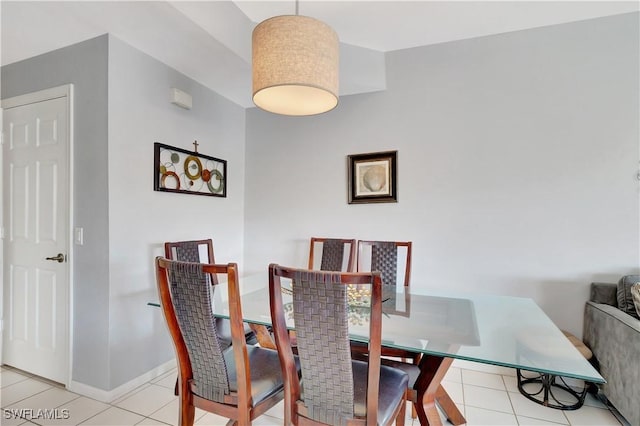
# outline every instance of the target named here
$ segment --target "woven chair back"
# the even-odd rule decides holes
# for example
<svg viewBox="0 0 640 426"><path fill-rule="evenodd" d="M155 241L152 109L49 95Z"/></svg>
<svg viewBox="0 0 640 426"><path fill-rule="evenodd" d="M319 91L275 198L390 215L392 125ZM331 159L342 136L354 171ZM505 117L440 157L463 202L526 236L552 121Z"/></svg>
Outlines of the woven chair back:
<svg viewBox="0 0 640 426"><path fill-rule="evenodd" d="M378 271L381 273L383 285L389 285L396 286L397 277L398 255L398 251L394 242L381 242L372 246L371 269L373 271Z"/></svg>
<svg viewBox="0 0 640 426"><path fill-rule="evenodd" d="M209 284L208 274L203 272L202 264L175 261L169 263L168 274L172 303L176 316L188 353L193 374L193 392L201 397L218 402L224 402L224 396L230 393L229 382L227 368L216 328L216 323L212 310L212 298L215 287Z"/></svg>
<svg viewBox="0 0 640 426"><path fill-rule="evenodd" d="M269 268L271 313L274 335L285 380L289 383L288 390L293 406L292 417L303 416L308 420L324 424L342 425L362 422L364 418L375 423L379 393L382 303L382 286L380 273L353 273L295 269L272 264ZM359 317L352 325L367 327L369 338L368 351L370 359L367 365L366 381L362 375L361 365L357 364L357 372L352 361L349 331L350 319L350 306L356 294L360 297L364 294L368 295L370 302L363 306L360 301L355 305L366 319ZM296 335L296 348L301 369L301 378L295 373L292 344L287 327L287 318L294 320ZM283 294L291 294L291 302L285 305ZM290 284L290 289L282 285L282 280ZM364 400L366 406L364 415L361 404ZM354 383L354 373L359 379ZM358 333L367 333L359 328Z"/></svg>
<svg viewBox="0 0 640 426"><path fill-rule="evenodd" d="M185 262L191 262L200 263L199 244L193 241L187 241L176 245L176 256L175 260ZM207 258L206 263L210 262Z"/></svg>
<svg viewBox="0 0 640 426"><path fill-rule="evenodd" d="M328 274L306 271L297 271L293 280L293 306L299 356L302 370L304 393L304 403L312 419L330 424L341 424L343 420L353 418L354 391L348 323L347 287L341 283L339 274Z"/></svg>
<svg viewBox="0 0 640 426"><path fill-rule="evenodd" d="M308 270L318 269L322 271L349 272L354 272L356 244L356 239L322 238L324 237L311 237L310 242L310 248ZM318 258L314 254L318 247L321 247L321 255L319 265L314 260Z"/></svg>
<svg viewBox="0 0 640 426"><path fill-rule="evenodd" d="M321 271L341 271L343 262L345 244L343 241L334 239L329 239L323 242L321 264Z"/></svg>
<svg viewBox="0 0 640 426"><path fill-rule="evenodd" d="M409 286L411 271L412 241L378 241L358 240L358 247L357 268L358 272L371 271L377 271L381 273L383 286L393 286L394 290L397 285Z"/></svg>
<svg viewBox="0 0 640 426"><path fill-rule="evenodd" d="M184 262L188 262L214 264L215 262L213 247L213 241L210 239L205 239L201 240L197 240L170 242L165 242L165 257L170 260L174 260ZM219 283L216 274L207 274L208 280L215 284ZM201 248L206 248L206 258L201 257Z"/></svg>

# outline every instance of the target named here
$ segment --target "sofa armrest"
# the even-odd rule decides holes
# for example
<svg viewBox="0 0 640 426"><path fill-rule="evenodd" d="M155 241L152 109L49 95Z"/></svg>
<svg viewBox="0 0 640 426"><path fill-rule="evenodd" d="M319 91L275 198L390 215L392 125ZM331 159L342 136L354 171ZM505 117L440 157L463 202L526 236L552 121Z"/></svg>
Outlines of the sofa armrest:
<svg viewBox="0 0 640 426"><path fill-rule="evenodd" d="M607 382L601 386L604 395L632 425L640 425L640 406L636 397L640 394L640 367L637 362L640 351L640 320L633 317L613 306L591 302L587 302L585 307L584 328L583 338L584 342L592 351L599 364L599 371Z"/></svg>
<svg viewBox="0 0 640 426"><path fill-rule="evenodd" d="M590 301L596 303L600 303L609 305L617 307L617 284L609 283L599 283L595 282L591 283L590 296Z"/></svg>

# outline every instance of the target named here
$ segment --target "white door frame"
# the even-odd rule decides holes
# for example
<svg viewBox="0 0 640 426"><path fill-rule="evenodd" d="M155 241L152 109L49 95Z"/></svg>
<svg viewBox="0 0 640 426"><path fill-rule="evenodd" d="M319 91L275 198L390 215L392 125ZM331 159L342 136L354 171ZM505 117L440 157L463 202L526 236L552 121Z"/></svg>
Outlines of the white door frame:
<svg viewBox="0 0 640 426"><path fill-rule="evenodd" d="M74 84L67 84L2 100L0 111L4 109L65 97L67 110L67 127L69 136L67 150L69 185L67 189L69 191L67 221L68 225L67 246L67 260L65 264L68 269L68 279L67 334L68 338L67 353L67 379L64 385L68 387L72 379L73 337L73 308L74 282L73 267L75 258L74 253L74 233L73 229L74 219L74 165L73 161L74 143ZM4 286L4 266L3 261L0 265L0 319L0 364L2 360L2 341L4 337L4 315L3 308ZM0 235L3 241L1 252L4 260L4 247L5 229L4 218L1 214L4 210L5 196L3 192L0 202ZM4 188L3 175L4 147L0 156L0 188ZM2 134L2 144L4 145L6 139Z"/></svg>

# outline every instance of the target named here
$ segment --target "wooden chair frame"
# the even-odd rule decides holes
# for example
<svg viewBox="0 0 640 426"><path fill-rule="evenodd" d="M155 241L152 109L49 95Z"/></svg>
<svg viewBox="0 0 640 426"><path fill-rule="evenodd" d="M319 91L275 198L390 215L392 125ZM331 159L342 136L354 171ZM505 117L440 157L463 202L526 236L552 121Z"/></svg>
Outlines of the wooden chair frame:
<svg viewBox="0 0 640 426"><path fill-rule="evenodd" d="M333 238L315 237L311 237L310 242L310 248L308 265L308 269L314 269L314 257L315 243L319 242L323 243L329 240L335 240L339 241L344 244L350 244L350 249L348 259L346 272L354 272L355 257L357 241L356 239L345 239Z"/></svg>
<svg viewBox="0 0 640 426"><path fill-rule="evenodd" d="M208 258L208 262L202 262L200 263L215 264L215 259L212 239L204 239L200 240L189 240L185 241L165 242L164 245L165 254L165 258L169 260L177 260L173 254L173 249L177 249L182 245L186 243L191 243L195 244L199 246L204 244L207 248ZM211 274L210 276L212 283L217 284L217 274Z"/></svg>
<svg viewBox="0 0 640 426"><path fill-rule="evenodd" d="M195 407L232 419L228 424L237 424L241 426L250 425L252 420L276 405L284 396L284 390L276 393L253 407L251 395L251 376L241 310L237 263L231 263L224 265L217 265L213 264L203 265L203 272L211 274L226 274L228 279L229 314L231 326L233 355L237 371L237 391L225 396L224 403L215 402L196 395L192 392L193 372L185 341L181 332L171 297L167 267L171 261L157 256L156 261L156 270L157 284L161 307L168 326L169 332L174 343L178 365L178 394L180 399L179 426L192 426L194 422Z"/></svg>
<svg viewBox="0 0 640 426"><path fill-rule="evenodd" d="M272 263L269 267L269 296L274 337L282 366L285 392L285 425L316 425L323 424L305 416L306 408L300 399L301 395L301 388L300 379L297 373L294 356L284 315L282 296L281 278L293 279L295 274L299 269L283 267ZM344 285L353 284L371 284L371 315L368 350L369 357L368 373L366 418L349 420L347 425L362 425L373 426L377 425L378 398L381 361L382 303L382 285L379 273L344 273L327 271L326 273L335 273L340 274L340 280ZM404 398L393 417L403 425L406 403Z"/></svg>

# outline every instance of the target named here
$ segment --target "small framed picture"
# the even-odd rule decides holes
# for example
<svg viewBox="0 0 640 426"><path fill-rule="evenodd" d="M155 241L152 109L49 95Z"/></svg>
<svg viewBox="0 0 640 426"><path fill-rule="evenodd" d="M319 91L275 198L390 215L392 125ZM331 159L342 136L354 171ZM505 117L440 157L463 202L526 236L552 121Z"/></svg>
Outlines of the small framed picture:
<svg viewBox="0 0 640 426"><path fill-rule="evenodd" d="M348 156L348 204L365 203L397 202L397 151L380 152L351 155Z"/></svg>

